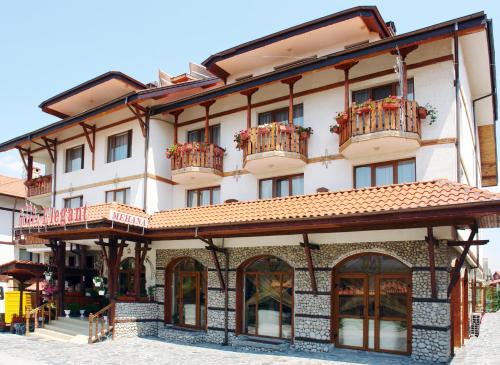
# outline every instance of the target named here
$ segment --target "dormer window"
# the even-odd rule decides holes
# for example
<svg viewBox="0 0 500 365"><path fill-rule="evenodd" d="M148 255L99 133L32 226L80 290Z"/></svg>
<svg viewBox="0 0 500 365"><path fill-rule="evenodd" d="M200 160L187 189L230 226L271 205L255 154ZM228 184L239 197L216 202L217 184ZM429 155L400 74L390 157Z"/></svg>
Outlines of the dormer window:
<svg viewBox="0 0 500 365"><path fill-rule="evenodd" d="M274 123L281 123L288 124L288 107L284 107L286 108L282 108L261 113L258 114L258 124L260 125ZM303 104L294 105L293 121L294 125L303 126L304 122Z"/></svg>
<svg viewBox="0 0 500 365"><path fill-rule="evenodd" d="M84 168L84 145L79 145L81 146L74 147L66 150L65 173L80 170Z"/></svg>

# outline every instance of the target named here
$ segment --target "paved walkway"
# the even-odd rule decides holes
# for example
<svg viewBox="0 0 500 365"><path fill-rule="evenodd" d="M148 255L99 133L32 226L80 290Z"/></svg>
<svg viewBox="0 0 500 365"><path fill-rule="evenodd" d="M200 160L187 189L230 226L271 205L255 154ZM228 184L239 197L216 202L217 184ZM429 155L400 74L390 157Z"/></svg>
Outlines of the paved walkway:
<svg viewBox="0 0 500 365"><path fill-rule="evenodd" d="M488 313L483 317L483 321L480 328L480 333L479 337L473 337L466 342L465 346L457 350L455 355L450 365L500 365L500 311L493 313Z"/></svg>
<svg viewBox="0 0 500 365"><path fill-rule="evenodd" d="M306 354L302 353L270 354L240 352L231 348L213 345L199 346L191 346L169 343L151 338L135 338L104 342L93 345L81 345L7 334L0 334L0 365L14 364L19 365L48 365L98 364L121 365L125 363L133 365L147 364L204 365L272 365L277 364L296 365L300 364L337 365L395 365L424 364L414 362L408 357L338 349L331 353ZM480 337L470 339L463 348L459 350L450 365L496 365L500 364L500 312L485 315L481 328Z"/></svg>

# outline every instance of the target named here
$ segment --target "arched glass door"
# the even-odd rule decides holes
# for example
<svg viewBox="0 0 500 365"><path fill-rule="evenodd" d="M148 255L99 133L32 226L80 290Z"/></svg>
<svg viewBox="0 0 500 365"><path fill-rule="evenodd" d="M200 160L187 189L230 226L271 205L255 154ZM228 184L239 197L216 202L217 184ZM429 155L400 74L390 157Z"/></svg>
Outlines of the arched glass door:
<svg viewBox="0 0 500 365"><path fill-rule="evenodd" d="M293 269L281 259L266 256L258 259L244 268L244 305L243 332L251 335L284 338L288 339L292 337L293 295Z"/></svg>
<svg viewBox="0 0 500 365"><path fill-rule="evenodd" d="M390 352L409 353L411 346L411 272L409 268L397 260L387 256L378 254L367 254L353 257L343 261L334 270L334 338L336 346L360 349Z"/></svg>
<svg viewBox="0 0 500 365"><path fill-rule="evenodd" d="M172 323L180 326L198 328L204 328L206 321L206 281L205 268L198 262L191 258L184 258L176 264L173 269L172 292Z"/></svg>

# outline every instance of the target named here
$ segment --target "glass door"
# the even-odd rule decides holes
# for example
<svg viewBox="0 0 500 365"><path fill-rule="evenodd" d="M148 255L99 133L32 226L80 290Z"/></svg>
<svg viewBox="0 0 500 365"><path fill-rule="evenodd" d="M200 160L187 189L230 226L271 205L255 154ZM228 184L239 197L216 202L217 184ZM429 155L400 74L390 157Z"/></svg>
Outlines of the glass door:
<svg viewBox="0 0 500 365"><path fill-rule="evenodd" d="M199 316L200 300L199 292L200 284L200 276L198 272L181 272L180 275L179 307L180 311L180 316L179 321L181 325L192 327L199 327L200 320Z"/></svg>
<svg viewBox="0 0 500 365"><path fill-rule="evenodd" d="M349 274L347 275L339 275L337 285L337 294L335 297L337 301L335 307L338 308L337 321L338 332L336 338L336 346L364 349L368 348L368 275L362 274Z"/></svg>
<svg viewBox="0 0 500 365"><path fill-rule="evenodd" d="M383 351L408 353L409 345L408 341L411 337L409 331L409 323L408 323L411 305L410 290L411 277L407 275L393 274L382 274L376 276L377 293L375 307L376 319L375 323L377 335L375 339L375 349Z"/></svg>

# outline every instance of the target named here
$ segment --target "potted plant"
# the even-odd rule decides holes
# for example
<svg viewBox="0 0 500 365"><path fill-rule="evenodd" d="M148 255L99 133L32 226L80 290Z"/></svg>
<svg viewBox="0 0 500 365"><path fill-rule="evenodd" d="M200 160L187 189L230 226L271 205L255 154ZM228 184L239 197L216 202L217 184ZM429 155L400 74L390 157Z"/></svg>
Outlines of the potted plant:
<svg viewBox="0 0 500 365"><path fill-rule="evenodd" d="M49 270L51 269L47 269L44 273L45 279L47 282L51 281L52 277L52 272Z"/></svg>
<svg viewBox="0 0 500 365"><path fill-rule="evenodd" d="M297 126L295 130L301 140L305 140L311 137L310 136L312 133L313 135L313 130L311 127L307 127Z"/></svg>
<svg viewBox="0 0 500 365"><path fill-rule="evenodd" d="M103 283L103 278L99 276L95 276L93 279L93 283L96 288L98 288L102 287Z"/></svg>
<svg viewBox="0 0 500 365"><path fill-rule="evenodd" d="M69 318L71 311L70 309L64 309L65 317L68 318Z"/></svg>
<svg viewBox="0 0 500 365"><path fill-rule="evenodd" d="M224 149L220 147L215 147L214 149L214 153L215 157L223 157L225 152L225 149Z"/></svg>
<svg viewBox="0 0 500 365"><path fill-rule="evenodd" d="M181 152L186 153L188 153L192 151L193 147L194 146L190 143L184 143L186 144L182 145Z"/></svg>
<svg viewBox="0 0 500 365"><path fill-rule="evenodd" d="M266 125L262 125L257 128L257 134L262 135L266 135L270 133L270 130L268 126Z"/></svg>
<svg viewBox="0 0 500 365"><path fill-rule="evenodd" d="M240 131L234 135L234 141L236 144L236 148L239 150L241 150L247 143L250 137L250 132L249 134L248 130L242 130Z"/></svg>
<svg viewBox="0 0 500 365"><path fill-rule="evenodd" d="M150 301L154 301L155 297L156 287L154 286L149 286L147 289L148 294Z"/></svg>
<svg viewBox="0 0 500 365"><path fill-rule="evenodd" d="M420 119L424 119L429 118L429 125L431 125L436 122L438 114L438 112L436 108L432 105L430 103L426 103L425 107L418 107L417 112Z"/></svg>
<svg viewBox="0 0 500 365"><path fill-rule="evenodd" d="M400 103L400 99L399 99L395 96L391 96L384 98L382 101L382 108L386 110L394 110L399 108L401 104Z"/></svg>
<svg viewBox="0 0 500 365"><path fill-rule="evenodd" d="M85 309L81 309L79 310L80 314L80 318L83 319L84 319Z"/></svg>
<svg viewBox="0 0 500 365"><path fill-rule="evenodd" d="M355 105L356 110L356 114L360 115L368 113L374 108L374 106L370 98L368 100L362 103L357 105L357 106Z"/></svg>
<svg viewBox="0 0 500 365"><path fill-rule="evenodd" d="M102 296L105 295L105 290L104 288L100 288L98 291L98 295Z"/></svg>
<svg viewBox="0 0 500 365"><path fill-rule="evenodd" d="M330 125L329 130L332 133L339 134L340 130L340 129L339 125Z"/></svg>
<svg viewBox="0 0 500 365"><path fill-rule="evenodd" d="M348 120L348 113L344 111L340 112L338 112L335 117L335 119L338 125L340 125L347 122Z"/></svg>
<svg viewBox="0 0 500 365"><path fill-rule="evenodd" d="M178 151L179 147L179 145L178 144L174 144L167 148L166 155L166 157L169 159L176 155Z"/></svg>

